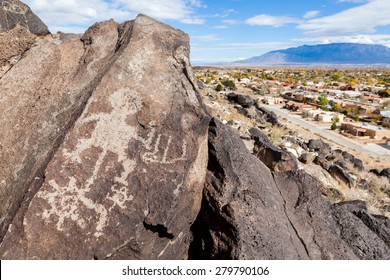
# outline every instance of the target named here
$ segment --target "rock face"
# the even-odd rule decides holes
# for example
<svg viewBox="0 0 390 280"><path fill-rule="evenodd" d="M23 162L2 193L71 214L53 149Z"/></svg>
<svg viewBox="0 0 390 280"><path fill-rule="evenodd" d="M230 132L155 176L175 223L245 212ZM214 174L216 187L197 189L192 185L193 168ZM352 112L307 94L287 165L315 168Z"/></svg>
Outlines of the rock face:
<svg viewBox="0 0 390 280"><path fill-rule="evenodd" d="M38 35L44 35L49 34L48 28L31 10L27 5L18 0L0 0L0 32L10 30L16 27L18 24L23 26L32 33Z"/></svg>
<svg viewBox="0 0 390 280"><path fill-rule="evenodd" d="M189 228L199 211L207 163L207 132L209 117L202 108L189 63L189 41L186 34L141 15L134 21L119 25L112 21L96 24L87 31L80 40L61 41L53 39L43 40L26 55L1 81L0 105L6 114L1 120L2 158L2 205L8 205L2 211L3 230L16 214L0 247L1 259L107 259L111 258L152 259L186 259L190 236ZM17 107L7 106L18 98ZM16 84L23 85L15 92ZM32 69L38 63L42 66Z"/></svg>
<svg viewBox="0 0 390 280"><path fill-rule="evenodd" d="M368 214L365 207L356 208L343 205L333 205L321 196L319 182L303 171L276 172L271 173L268 168L247 151L236 133L215 121L210 125L209 140L209 164L202 208L193 227L195 241L190 249L190 257L197 259L305 259L388 259L390 255L389 230L388 219L381 220Z"/></svg>
<svg viewBox="0 0 390 280"><path fill-rule="evenodd" d="M207 178L202 206L197 221L193 226L195 240L190 250L191 258L207 259L307 259L308 257L302 244L296 235L284 211L284 201L275 183L271 172L262 162L249 153L237 134L231 129L214 120L210 125L209 136L209 160Z"/></svg>
<svg viewBox="0 0 390 280"><path fill-rule="evenodd" d="M36 36L31 33L24 27L18 24L14 29L0 33L0 78L19 61L24 53L34 44Z"/></svg>
<svg viewBox="0 0 390 280"><path fill-rule="evenodd" d="M296 170L298 167L297 161L292 154L286 151L276 147L268 139L265 135L261 137L254 136L255 142L254 149L253 153L269 168L273 171L277 171L278 172L283 171L287 171Z"/></svg>

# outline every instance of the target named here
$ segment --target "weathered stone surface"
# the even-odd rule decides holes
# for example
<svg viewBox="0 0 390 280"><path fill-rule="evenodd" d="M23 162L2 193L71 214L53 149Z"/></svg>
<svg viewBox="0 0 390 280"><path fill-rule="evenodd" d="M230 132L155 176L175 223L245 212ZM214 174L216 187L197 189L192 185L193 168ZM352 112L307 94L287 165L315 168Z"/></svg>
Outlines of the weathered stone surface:
<svg viewBox="0 0 390 280"><path fill-rule="evenodd" d="M44 40L10 71L19 72L18 79L26 78L29 64L43 64L24 84L17 108L8 108L6 120L14 119L15 114L25 113L25 119L19 116L13 125L22 128L5 137L8 147L2 150L19 156L7 155L14 168L4 168L9 179L4 185L8 193L2 199L22 194L37 180L41 182L35 191L30 188L0 247L0 258L8 259L186 259L190 237L190 226L199 211L207 164L207 131L209 118L203 109L189 63L189 38L184 33L144 16L138 16L136 20L119 26L113 21L96 24L87 31L79 41ZM10 92L0 99L4 105L19 94ZM2 87L11 89L16 82L10 79L15 75L9 75L8 86L2 80ZM24 139L18 147L12 147L15 137ZM55 141L62 138L59 150L54 151ZM69 123L74 124L65 137L61 137L69 128ZM21 112L23 103L31 109ZM47 80L56 81L49 88ZM52 63L51 67L44 67L44 63ZM16 166L24 167L15 173ZM24 161L20 160L22 154L26 154ZM40 100L27 103L27 99ZM46 167L52 150L52 158ZM2 132L11 131L2 127ZM38 51L45 55L36 56Z"/></svg>
<svg viewBox="0 0 390 280"><path fill-rule="evenodd" d="M356 181L348 172L338 165L337 164L333 164L327 169L330 175L341 183L349 187L355 187L356 185Z"/></svg>
<svg viewBox="0 0 390 280"><path fill-rule="evenodd" d="M42 182L45 166L67 131L81 113L82 108L92 92L108 68L113 58L116 54L115 50L118 39L118 24L112 21L108 21L92 28L87 33L94 38L94 45L85 45L79 40L62 43L59 39L47 38L38 41L25 55L0 81L0 109L2 113L0 121L0 187L1 191L0 200L0 241L4 235L6 229L29 187L34 183Z"/></svg>
<svg viewBox="0 0 390 280"><path fill-rule="evenodd" d="M266 116L266 120L273 125L277 126L281 126L280 122L278 120L277 116L274 112L267 109L263 107L256 102L255 105L256 108Z"/></svg>
<svg viewBox="0 0 390 280"><path fill-rule="evenodd" d="M32 46L35 41L35 36L22 26L17 25L14 29L0 33L0 78L20 60L24 52Z"/></svg>
<svg viewBox="0 0 390 280"><path fill-rule="evenodd" d="M10 30L14 28L19 24L25 27L32 33L38 35L44 35L49 34L47 27L31 10L27 5L18 0L0 0L0 32Z"/></svg>
<svg viewBox="0 0 390 280"><path fill-rule="evenodd" d="M380 176L388 178L390 181L390 168L386 168L384 169L380 172Z"/></svg>
<svg viewBox="0 0 390 280"><path fill-rule="evenodd" d="M354 167L360 171L363 171L365 169L362 160L359 159L355 157L349 153L345 151L343 151L342 154L343 158L351 163Z"/></svg>
<svg viewBox="0 0 390 280"><path fill-rule="evenodd" d="M260 124L264 124L266 123L265 116L258 110L253 106L249 107L250 108L245 108L241 106L235 106L238 112L243 115L253 120L254 120Z"/></svg>
<svg viewBox="0 0 390 280"><path fill-rule="evenodd" d="M390 230L387 219L382 217L375 217L367 213L367 208L359 202L354 202L342 203L334 206L333 215L334 219L338 222L340 229L340 233L341 239L345 240L349 245L359 259L379 259L388 260L390 257Z"/></svg>
<svg viewBox="0 0 390 280"><path fill-rule="evenodd" d="M302 244L296 235L285 213L284 202L269 170L262 162L248 152L246 148L234 130L223 125L214 119L210 126L209 135L209 160L207 178L202 207L196 222L192 227L195 237L195 241L192 245L189 257L198 259L304 259L308 257Z"/></svg>
<svg viewBox="0 0 390 280"><path fill-rule="evenodd" d="M289 152L276 147L266 138L262 137L254 137L255 141L255 145L254 147L253 154L258 158L269 168L273 171L277 171L277 172L294 170L298 168L297 159Z"/></svg>
<svg viewBox="0 0 390 280"><path fill-rule="evenodd" d="M299 161L303 162L301 163L309 164L313 162L315 158L315 155L313 153L307 152L308 153L304 153L299 157Z"/></svg>
<svg viewBox="0 0 390 280"><path fill-rule="evenodd" d="M286 201L286 207L289 218L305 246L311 259L352 259L356 258L363 259L388 259L390 256L390 244L388 238L388 231L384 222L376 219L367 213L367 209L362 209L357 212L353 211L349 208L341 205L332 205L319 195L319 190L318 181L308 176L302 171L297 172L279 173L274 174L276 183L281 191L282 195Z"/></svg>
<svg viewBox="0 0 390 280"><path fill-rule="evenodd" d="M325 157L329 154L331 150L331 146L327 143L320 139L311 139L307 144L309 150L312 151L316 152L320 155L324 157Z"/></svg>
<svg viewBox="0 0 390 280"><path fill-rule="evenodd" d="M228 100L229 100L240 105L244 108L249 108L254 105L254 100L249 96L238 94L233 93L229 93L227 96Z"/></svg>

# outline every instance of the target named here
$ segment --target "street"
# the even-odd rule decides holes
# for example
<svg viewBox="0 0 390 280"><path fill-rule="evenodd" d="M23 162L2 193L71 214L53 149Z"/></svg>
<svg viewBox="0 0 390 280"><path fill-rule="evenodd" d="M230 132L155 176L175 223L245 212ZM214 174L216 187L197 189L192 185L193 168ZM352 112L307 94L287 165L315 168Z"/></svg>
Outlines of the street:
<svg viewBox="0 0 390 280"><path fill-rule="evenodd" d="M300 115L294 115L290 114L288 110L281 108L277 106L267 105L260 105L276 113L280 117L284 118L291 122L311 131L312 133L321 135L324 138L334 142L347 148L348 149L352 149L358 152L364 153L373 156L382 158L386 160L390 161L390 150L383 145L371 144L359 144L354 141L340 135L335 134L329 131L330 124L322 125L322 126L303 120Z"/></svg>

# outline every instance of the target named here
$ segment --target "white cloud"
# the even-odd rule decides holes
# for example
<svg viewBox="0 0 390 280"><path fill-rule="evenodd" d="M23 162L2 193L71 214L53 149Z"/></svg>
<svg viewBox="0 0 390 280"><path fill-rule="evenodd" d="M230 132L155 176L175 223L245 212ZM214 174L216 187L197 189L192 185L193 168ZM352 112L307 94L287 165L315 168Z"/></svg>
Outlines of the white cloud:
<svg viewBox="0 0 390 280"><path fill-rule="evenodd" d="M220 13L215 14L214 17L224 18L228 17L232 14L236 13L237 12L233 9L226 9L228 10L224 10Z"/></svg>
<svg viewBox="0 0 390 280"><path fill-rule="evenodd" d="M197 36L193 36L190 38L204 42L209 42L221 40L216 34L208 34L210 35Z"/></svg>
<svg viewBox="0 0 390 280"><path fill-rule="evenodd" d="M227 24L230 25L237 25L238 23L238 21L233 19L225 19L227 20L222 20L222 22Z"/></svg>
<svg viewBox="0 0 390 280"><path fill-rule="evenodd" d="M197 0L189 0L190 5L191 5L198 8L207 8L207 5L205 5L201 2L203 1Z"/></svg>
<svg viewBox="0 0 390 280"><path fill-rule="evenodd" d="M261 14L248 19L246 21L247 24L252 25L267 26L280 27L287 24L291 24L292 23L297 24L301 22L301 20L296 18L285 16L274 16L263 14Z"/></svg>
<svg viewBox="0 0 390 280"><path fill-rule="evenodd" d="M321 11L314 10L312 11L310 11L306 12L304 16L303 17L307 19L313 18L317 16L320 12Z"/></svg>
<svg viewBox="0 0 390 280"><path fill-rule="evenodd" d="M333 15L306 21L300 24L298 28L304 30L305 34L317 36L334 35L334 36L341 35L350 35L366 33L373 33L376 31L375 27L390 25L390 19L389 15L390 7L390 1L378 0L371 0L366 3L353 8L351 8Z"/></svg>
<svg viewBox="0 0 390 280"><path fill-rule="evenodd" d="M229 27L225 25L218 25L213 27L215 29L226 29Z"/></svg>
<svg viewBox="0 0 390 280"><path fill-rule="evenodd" d="M358 34L360 35L344 36L332 36L312 37L300 38L292 39L292 41L299 42L307 43L309 42L318 44L339 43L343 42L346 43L350 43L373 44L380 44L385 46L390 47L390 34Z"/></svg>
<svg viewBox="0 0 390 280"><path fill-rule="evenodd" d="M119 22L133 19L139 12L161 20L172 20L190 24L203 24L204 20L196 15L195 8L205 8L201 1L197 0L150 0L146 1L136 0L115 0L111 1L105 0L33 0L24 0L25 3L31 7L34 12L47 24L52 32L65 30L69 31L78 32L96 22L112 18Z"/></svg>

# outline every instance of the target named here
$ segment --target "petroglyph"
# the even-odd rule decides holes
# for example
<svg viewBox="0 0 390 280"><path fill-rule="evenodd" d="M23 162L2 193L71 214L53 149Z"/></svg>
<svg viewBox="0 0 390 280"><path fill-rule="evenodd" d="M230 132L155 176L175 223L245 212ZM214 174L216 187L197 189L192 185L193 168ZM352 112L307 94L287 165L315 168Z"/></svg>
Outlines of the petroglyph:
<svg viewBox="0 0 390 280"><path fill-rule="evenodd" d="M184 139L178 140L182 144L179 150L173 141L173 136L161 134L157 135L153 129L152 132L149 136L149 138L142 142L148 144L145 146L149 151L143 153L141 157L145 163L151 163L174 164L180 161L185 161L187 158L187 143Z"/></svg>
<svg viewBox="0 0 390 280"><path fill-rule="evenodd" d="M22 5L16 5L7 1L3 1L2 5L4 10L7 11L12 12L18 14L25 14L28 10L28 8L26 6Z"/></svg>
<svg viewBox="0 0 390 280"><path fill-rule="evenodd" d="M58 219L57 226L58 231L63 229L65 219L69 219L75 222L80 228L85 228L87 223L92 224L81 217L77 212L84 208L95 211L97 219L95 236L100 237L107 223L109 212L115 207L126 208L126 203L132 200L133 196L129 194L128 176L133 172L136 163L134 159L129 159L126 150L129 142L136 134L135 128L126 122L129 116L137 113L137 108L141 108L141 103L136 93L128 89L122 89L113 93L109 98L112 108L112 113L98 113L88 116L89 110L86 110L80 119L80 123L76 125L75 130L79 139L74 148L63 148L63 154L66 159L65 164L79 163L83 163L82 153L88 149L95 148L100 152L98 158L93 166L92 175L87 179L77 179L71 176L67 185L61 186L54 180L49 181L49 185L53 188L49 191L40 193L40 197L47 200L51 208L45 211L42 215L44 219L49 219L52 215L56 215ZM123 170L119 176L114 177L115 184L111 187L111 190L102 201L94 201L87 197L93 187L98 176L99 172L104 165L108 152L117 155L117 161L121 165ZM92 133L89 138L80 138L80 131L91 122L96 122ZM87 106L90 108L91 104Z"/></svg>
<svg viewBox="0 0 390 280"><path fill-rule="evenodd" d="M165 252L168 247L173 245L179 241L181 241L179 240L183 237L183 233L181 231L178 236L175 240L170 240L165 247L159 254L157 258L160 258Z"/></svg>

